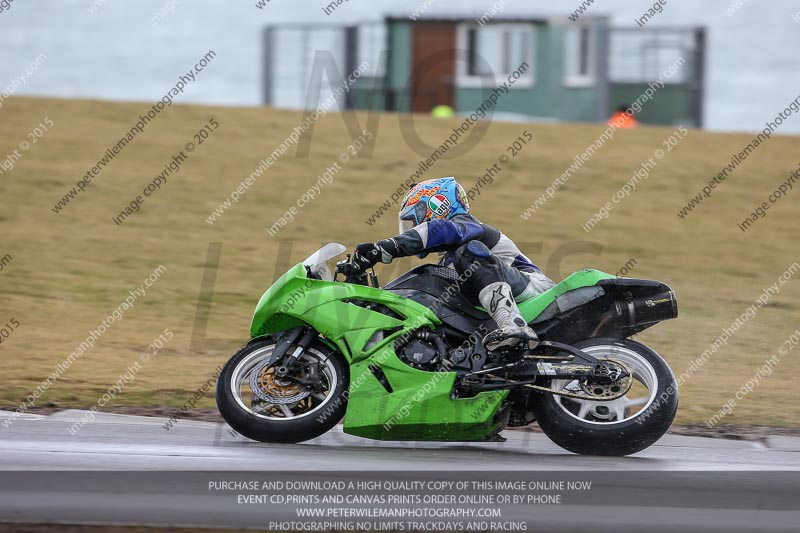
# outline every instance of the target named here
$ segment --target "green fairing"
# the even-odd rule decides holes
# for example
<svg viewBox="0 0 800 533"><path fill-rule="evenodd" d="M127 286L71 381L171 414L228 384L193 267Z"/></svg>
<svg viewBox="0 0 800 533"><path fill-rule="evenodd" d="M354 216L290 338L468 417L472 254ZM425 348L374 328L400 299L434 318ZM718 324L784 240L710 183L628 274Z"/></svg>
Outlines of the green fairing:
<svg viewBox="0 0 800 533"><path fill-rule="evenodd" d="M483 441L502 429L494 416L510 391L483 392L473 398L451 399L451 393L456 374L452 372L427 372L413 368L398 359L390 345L365 361L351 366L351 381L349 401L345 422L344 431L350 434L380 440ZM369 369L373 364L379 364L392 388L393 393L388 393Z"/></svg>
<svg viewBox="0 0 800 533"><path fill-rule="evenodd" d="M400 360L394 350L394 340L406 333L421 328L434 328L441 322L433 311L418 303L390 292L359 285L309 279L303 264L298 264L276 281L264 294L256 307L251 326L251 337L274 333L305 324L310 325L343 354L350 364L350 386L344 431L357 436L383 440L420 440L483 441L497 433L500 428L496 415L509 391L504 390L481 393L472 398L451 399L451 393L456 376L455 372L429 372L413 368ZM598 281L614 277L596 270L583 270L573 274L550 290L520 304L521 313L530 322L560 295L576 288L595 285ZM350 299L384 304L404 319L399 319L349 303ZM388 391L369 368L380 367L392 391ZM383 338L375 335L382 330Z"/></svg>
<svg viewBox="0 0 800 533"><path fill-rule="evenodd" d="M525 319L529 323L539 315L558 297L569 291L584 287L594 286L601 280L614 278L615 276L598 270L590 269L583 269L572 274L550 289L526 301L519 303L519 309Z"/></svg>
<svg viewBox="0 0 800 533"><path fill-rule="evenodd" d="M304 265L300 264L290 270L266 291L257 305L251 325L251 337L283 331L291 327L306 324L311 325L326 338L334 342L350 362L357 362L374 353L407 331L424 327L432 328L441 323L437 316L421 304L386 291L358 285L316 280L307 278ZM371 301L385 305L406 319L402 321L348 302L351 300ZM367 343L377 330L390 331L383 340L365 349ZM282 300L276 295L289 295Z"/></svg>

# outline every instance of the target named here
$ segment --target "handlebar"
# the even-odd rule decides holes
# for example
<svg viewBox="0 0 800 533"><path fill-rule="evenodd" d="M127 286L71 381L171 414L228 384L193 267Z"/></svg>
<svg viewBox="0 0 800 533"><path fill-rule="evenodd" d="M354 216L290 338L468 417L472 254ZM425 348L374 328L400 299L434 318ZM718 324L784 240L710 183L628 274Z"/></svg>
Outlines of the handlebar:
<svg viewBox="0 0 800 533"><path fill-rule="evenodd" d="M336 264L335 271L336 274L343 274L346 278L352 275L354 268L352 262L349 261L350 257L348 254L348 259L340 262Z"/></svg>
<svg viewBox="0 0 800 533"><path fill-rule="evenodd" d="M379 288L378 280L373 268L371 273L363 272L357 274L355 273L356 269L352 263L351 255L349 253L345 260L338 262L335 267L335 273L334 278L340 274L341 274L345 277L344 282L347 283L371 286Z"/></svg>

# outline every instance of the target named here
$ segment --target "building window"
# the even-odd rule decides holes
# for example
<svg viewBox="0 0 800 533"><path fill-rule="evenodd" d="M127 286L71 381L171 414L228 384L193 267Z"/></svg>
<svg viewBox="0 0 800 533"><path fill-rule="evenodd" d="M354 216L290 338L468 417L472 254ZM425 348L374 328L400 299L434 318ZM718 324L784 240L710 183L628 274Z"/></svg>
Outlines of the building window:
<svg viewBox="0 0 800 533"><path fill-rule="evenodd" d="M596 79L595 67L596 63L596 33L595 29L583 26L565 28L565 70L564 85L571 87L589 87L594 86Z"/></svg>
<svg viewBox="0 0 800 533"><path fill-rule="evenodd" d="M531 87L534 83L534 62L535 36L533 24L487 24L483 26L473 25L460 25L458 31L458 48L459 52L458 71L458 85L462 87L481 87L485 79L497 84L503 84L515 71L519 74L514 83L514 88Z"/></svg>

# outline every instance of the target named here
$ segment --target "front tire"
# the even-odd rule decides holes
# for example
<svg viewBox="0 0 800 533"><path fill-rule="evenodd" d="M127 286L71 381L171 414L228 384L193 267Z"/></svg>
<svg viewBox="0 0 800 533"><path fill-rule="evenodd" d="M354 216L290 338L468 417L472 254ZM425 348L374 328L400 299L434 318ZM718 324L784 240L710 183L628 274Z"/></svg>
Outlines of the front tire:
<svg viewBox="0 0 800 533"><path fill-rule="evenodd" d="M271 337L250 342L233 356L223 368L217 383L216 399L219 411L228 424L241 435L257 441L275 443L297 443L315 438L329 431L343 417L347 407L347 393L349 385L349 367L341 354L318 340L306 349L299 362L302 369L316 366L318 376L324 384L319 391L314 391L275 376L278 361L272 361L271 356L275 348L275 342Z"/></svg>
<svg viewBox="0 0 800 533"><path fill-rule="evenodd" d="M664 435L671 425L677 412L678 402L677 385L672 371L660 355L643 344L627 339L594 338L575 344L576 347L600 359L608 358L624 362L634 374L635 382L647 389L647 395L633 401L628 395L610 402L575 400L546 393L538 394L534 404L538 422L544 433L557 445L571 452L582 455L623 456L636 453L649 447ZM557 390L563 389L570 390L573 383L566 380L552 380L550 387Z"/></svg>

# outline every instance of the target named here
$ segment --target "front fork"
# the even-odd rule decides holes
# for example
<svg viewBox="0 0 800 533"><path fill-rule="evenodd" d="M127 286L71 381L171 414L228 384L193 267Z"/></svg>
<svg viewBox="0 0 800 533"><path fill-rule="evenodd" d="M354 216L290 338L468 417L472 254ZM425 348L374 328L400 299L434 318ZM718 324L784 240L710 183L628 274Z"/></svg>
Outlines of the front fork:
<svg viewBox="0 0 800 533"><path fill-rule="evenodd" d="M312 381L307 382L292 376L294 370L298 362L302 357L305 351L318 336L317 331L310 327L306 326L299 326L286 331L280 334L276 338L276 346L274 354L274 360L277 365L275 368L275 377L288 380L312 388L317 384ZM293 345L294 349L289 353Z"/></svg>
<svg viewBox="0 0 800 533"><path fill-rule="evenodd" d="M312 328L307 326L299 326L285 331L276 336L276 347L273 355L276 361L282 361L293 344L295 347L288 359L284 361L285 365L291 367L300 359L305 351L319 334Z"/></svg>

